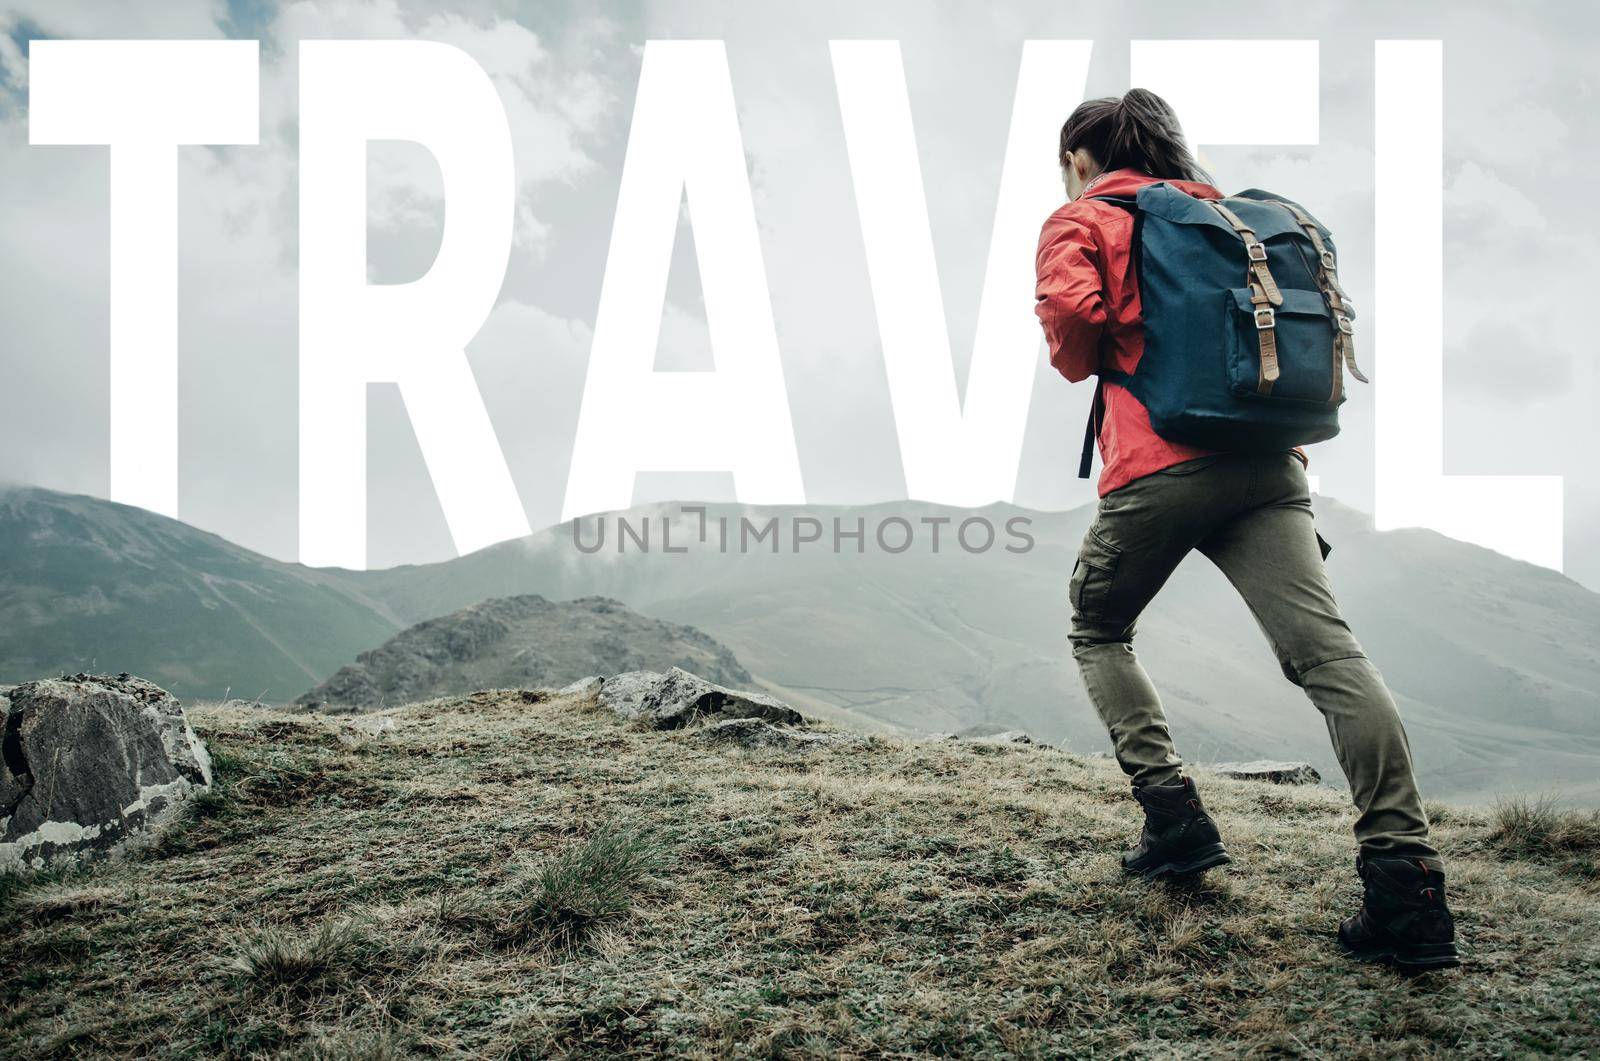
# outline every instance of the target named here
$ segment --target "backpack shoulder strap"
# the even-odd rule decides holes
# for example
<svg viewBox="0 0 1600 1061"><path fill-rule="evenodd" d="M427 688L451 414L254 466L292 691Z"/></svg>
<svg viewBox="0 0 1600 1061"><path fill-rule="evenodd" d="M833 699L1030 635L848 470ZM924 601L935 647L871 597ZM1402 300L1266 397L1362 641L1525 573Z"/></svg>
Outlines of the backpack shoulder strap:
<svg viewBox="0 0 1600 1061"><path fill-rule="evenodd" d="M1097 381L1086 426L1085 435L1080 460L1078 479L1089 479L1096 445L1104 421L1105 401L1105 384L1111 382L1125 385L1130 377L1125 373L1110 369L1102 369L1097 376Z"/></svg>
<svg viewBox="0 0 1600 1061"><path fill-rule="evenodd" d="M1105 400L1104 388L1106 381L1123 382L1127 379L1122 373L1104 369L1097 374L1097 380L1086 425L1078 473L1080 479L1090 478L1094 454L1104 416ZM1132 197L1102 196L1089 196L1088 198L1108 203L1125 210L1132 214L1137 214L1137 199Z"/></svg>
<svg viewBox="0 0 1600 1061"><path fill-rule="evenodd" d="M1079 479L1089 479L1095 447L1097 443L1104 395L1104 379L1098 376L1086 427L1078 474Z"/></svg>
<svg viewBox="0 0 1600 1061"><path fill-rule="evenodd" d="M1111 196L1088 196L1091 200L1106 202L1130 211L1137 211L1137 199L1133 197Z"/></svg>

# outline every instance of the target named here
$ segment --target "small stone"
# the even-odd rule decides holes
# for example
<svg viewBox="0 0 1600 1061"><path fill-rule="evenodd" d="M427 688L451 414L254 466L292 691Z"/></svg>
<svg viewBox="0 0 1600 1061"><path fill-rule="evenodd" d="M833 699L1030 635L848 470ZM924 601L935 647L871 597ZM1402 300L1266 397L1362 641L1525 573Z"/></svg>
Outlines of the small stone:
<svg viewBox="0 0 1600 1061"><path fill-rule="evenodd" d="M1239 780L1251 780L1283 785L1318 785L1321 780L1320 774L1311 764L1304 762L1257 760L1251 762L1214 764L1208 768L1218 776Z"/></svg>
<svg viewBox="0 0 1600 1061"><path fill-rule="evenodd" d="M1014 746L1019 745L1033 745L1034 741L1026 732L1018 730L1008 730L990 734L988 733L961 736L960 739L968 743L990 745Z"/></svg>
<svg viewBox="0 0 1600 1061"><path fill-rule="evenodd" d="M987 743L1006 744L1033 744L1034 742L1030 735L1020 730L1008 730L996 734L973 738L976 741Z"/></svg>
<svg viewBox="0 0 1600 1061"><path fill-rule="evenodd" d="M775 725L757 718L732 718L713 722L694 731L694 738L703 743L735 746L750 749L774 749L804 753L826 748L858 746L864 743L860 738L833 732L817 732Z"/></svg>

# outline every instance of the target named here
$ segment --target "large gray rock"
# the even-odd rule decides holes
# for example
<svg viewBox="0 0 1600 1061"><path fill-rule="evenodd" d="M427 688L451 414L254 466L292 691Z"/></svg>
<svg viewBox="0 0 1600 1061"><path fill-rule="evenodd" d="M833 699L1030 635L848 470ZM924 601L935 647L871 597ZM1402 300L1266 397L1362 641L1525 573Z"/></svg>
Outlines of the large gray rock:
<svg viewBox="0 0 1600 1061"><path fill-rule="evenodd" d="M787 725L797 725L806 721L799 713L782 702L766 694L736 691L715 684L674 666L639 704L640 717L654 729L679 729L700 721L734 718L754 718Z"/></svg>
<svg viewBox="0 0 1600 1061"><path fill-rule="evenodd" d="M1224 778L1259 781L1287 785L1315 785L1322 781L1318 772L1310 763L1263 760L1246 762L1213 764L1209 769Z"/></svg>
<svg viewBox="0 0 1600 1061"><path fill-rule="evenodd" d="M804 717L784 703L763 693L737 691L708 681L674 666L664 674L647 671L626 672L607 679L598 691L598 701L624 719L639 720L654 729L680 729L697 722L736 718L754 718L784 725L799 725L805 722Z"/></svg>
<svg viewBox="0 0 1600 1061"><path fill-rule="evenodd" d="M129 837L154 828L191 793L211 784L211 763L205 747L189 727L180 703L157 685L125 674L114 676L79 675L18 685L6 697L3 764L0 768L0 869L41 868L68 858L94 858L117 848Z"/></svg>
<svg viewBox="0 0 1600 1061"><path fill-rule="evenodd" d="M660 672L637 670L621 673L605 679L596 695L599 703L626 720L638 717L644 700L665 677Z"/></svg>

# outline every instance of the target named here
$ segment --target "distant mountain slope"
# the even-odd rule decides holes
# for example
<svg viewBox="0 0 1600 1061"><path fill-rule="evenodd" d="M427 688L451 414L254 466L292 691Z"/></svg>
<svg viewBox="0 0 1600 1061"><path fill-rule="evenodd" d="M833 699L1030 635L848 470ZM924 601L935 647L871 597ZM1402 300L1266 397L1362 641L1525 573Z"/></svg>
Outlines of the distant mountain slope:
<svg viewBox="0 0 1600 1061"><path fill-rule="evenodd" d="M1019 728L1084 749L1105 747L1105 734L1083 694L1067 650L1065 585L1091 510L1046 514L997 505L982 512L999 528L1010 517L1027 518L1035 547L1018 555L1002 547L971 555L954 545L948 523L937 554L923 532L904 553L887 553L870 540L880 520L966 519L966 511L910 502L861 507L707 507L712 533L700 543L697 520L674 505L642 507L625 514L637 529L650 516L652 550L617 552L614 516L604 549L588 555L576 548L570 523L444 563L369 572L314 571L269 560L172 521L104 502L34 490L7 494L0 506L0 683L89 665L146 674L186 696L218 696L224 687L281 703L408 625L497 597L534 592L554 600L604 595L653 618L692 625L728 647L760 684L816 716L893 731ZM1327 561L1347 617L1400 699L1425 789L1433 797L1477 801L1508 791L1559 787L1570 799L1600 805L1600 596L1553 572L1423 530L1376 533L1368 516L1319 498L1319 524L1335 550ZM1339 777L1321 718L1281 675L1245 607L1215 569L1197 555L1182 565L1141 623L1137 650L1161 688L1181 749L1195 761L1264 756L1309 759L1328 777ZM781 520L779 551L719 552L715 530L721 518L737 529L739 517ZM833 519L867 527L866 551L834 553L828 545ZM803 516L821 520L825 538L793 552L790 520ZM673 553L662 552L661 517L673 519Z"/></svg>
<svg viewBox="0 0 1600 1061"><path fill-rule="evenodd" d="M698 542L698 518L669 505L637 508L624 514L637 529L650 516L653 551L617 550L614 516L604 550L588 556L576 548L570 523L441 564L355 575L363 589L404 617L435 614L490 592L541 592L556 598L599 593L624 600L641 612L697 626L726 644L771 688L877 720L890 729L930 732L984 725L1023 729L1084 748L1105 747L1105 734L1082 692L1064 640L1069 619L1065 587L1091 509L1044 514L1001 505L982 510L998 529L1012 516L1026 517L1036 545L1024 554L1007 553L1004 531L994 549L971 555L951 543L951 523L936 555L925 532L904 553L889 554L870 542L879 520L964 519L962 510L909 502L863 507L709 506L710 541ZM1328 561L1340 601L1366 649L1385 671L1407 718L1420 771L1431 795L1469 800L1516 789L1559 787L1575 799L1600 804L1600 596L1556 573L1424 530L1375 532L1370 517L1328 499L1316 500L1320 526L1335 548ZM1209 562L1196 555L1183 564L1141 623L1137 649L1160 686L1181 747L1196 760L1262 756L1311 759L1327 777L1340 777L1322 719L1283 677L1242 601ZM787 521L798 514L849 527L866 520L867 551L833 553L828 540L793 551ZM776 515L784 531L778 551L720 552L715 531L721 518L736 528L742 515L759 525ZM661 552L660 519L672 518L675 555ZM593 543L593 519L584 522L585 543Z"/></svg>
<svg viewBox="0 0 1600 1061"><path fill-rule="evenodd" d="M645 618L614 599L594 597L555 603L535 594L486 600L456 612L409 627L379 647L362 653L322 684L302 695L296 702L374 708L493 688L559 687L590 675L611 675L632 670L666 670L676 665L722 685L748 685L752 678L728 649L693 627Z"/></svg>
<svg viewBox="0 0 1600 1061"><path fill-rule="evenodd" d="M13 682L80 670L135 672L185 697L221 697L230 687L234 695L283 703L365 649L386 640L401 624L380 604L367 598L346 578L272 560L181 523L131 506L39 489L0 490L0 681Z"/></svg>

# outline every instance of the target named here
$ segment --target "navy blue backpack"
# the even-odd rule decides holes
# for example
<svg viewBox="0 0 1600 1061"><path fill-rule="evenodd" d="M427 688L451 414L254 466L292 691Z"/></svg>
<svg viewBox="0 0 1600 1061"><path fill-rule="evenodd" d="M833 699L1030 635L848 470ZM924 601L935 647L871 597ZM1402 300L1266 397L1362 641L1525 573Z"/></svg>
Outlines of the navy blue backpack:
<svg viewBox="0 0 1600 1061"><path fill-rule="evenodd" d="M1299 205L1253 188L1218 201L1193 197L1164 182L1141 186L1135 199L1100 197L1134 214L1134 257L1144 325L1144 351L1133 373L1101 369L1099 387L1108 381L1124 385L1147 408L1153 429L1163 438L1207 449L1271 453L1336 436L1345 369L1365 383L1353 351L1353 309L1338 280L1332 235ZM1088 478L1104 395L1097 387L1080 466L1080 477Z"/></svg>

